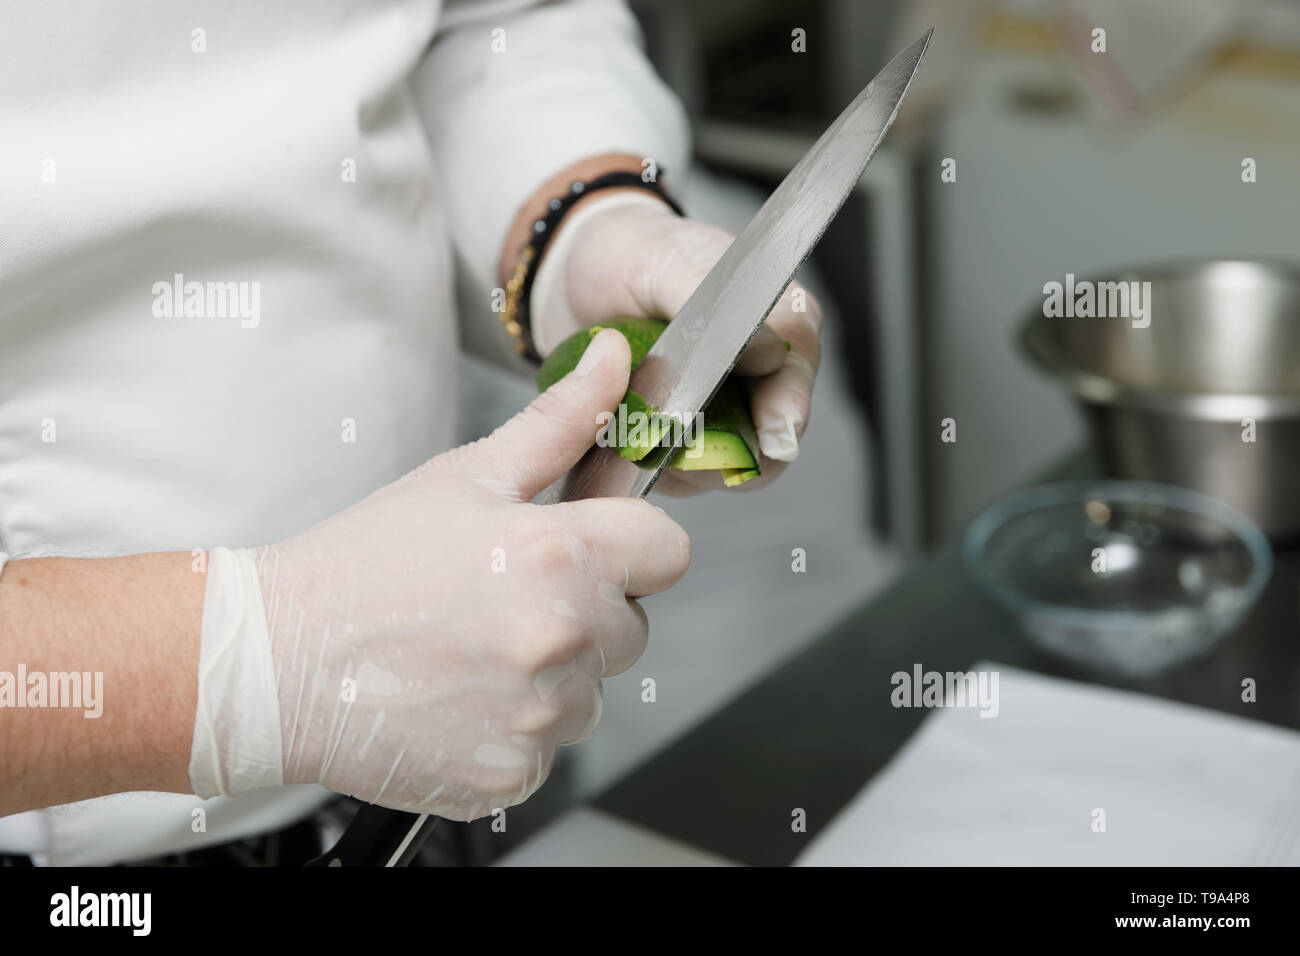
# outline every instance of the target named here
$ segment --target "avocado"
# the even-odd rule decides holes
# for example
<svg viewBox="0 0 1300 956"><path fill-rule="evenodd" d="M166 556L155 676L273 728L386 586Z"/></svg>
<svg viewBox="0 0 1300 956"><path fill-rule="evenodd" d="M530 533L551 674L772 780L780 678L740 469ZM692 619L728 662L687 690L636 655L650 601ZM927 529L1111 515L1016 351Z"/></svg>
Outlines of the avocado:
<svg viewBox="0 0 1300 956"><path fill-rule="evenodd" d="M719 470L727 486L740 484L761 473L756 432L749 413L746 391L738 382L728 378L703 412L703 428L690 444L676 450L667 467L688 471ZM537 375L538 389L544 391L574 368L594 336L604 328L612 328L622 333L630 345L632 369L637 368L668 323L658 319L624 318L579 330L559 344L543 363ZM622 419L611 423L610 437L621 456L649 468L654 458L646 458L668 435L668 431L674 424L670 418L662 416L639 395L629 389L623 399Z"/></svg>

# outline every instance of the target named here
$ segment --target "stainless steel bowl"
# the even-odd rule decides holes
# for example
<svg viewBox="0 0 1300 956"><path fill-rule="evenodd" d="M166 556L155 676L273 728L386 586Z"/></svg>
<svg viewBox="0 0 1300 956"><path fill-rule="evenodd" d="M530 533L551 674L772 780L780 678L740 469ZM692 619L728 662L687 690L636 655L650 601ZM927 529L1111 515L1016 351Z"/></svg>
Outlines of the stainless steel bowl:
<svg viewBox="0 0 1300 956"><path fill-rule="evenodd" d="M1105 470L1114 477L1153 480L1191 488L1234 505L1275 541L1300 537L1300 269L1278 263L1214 260L1135 269L1118 275L1090 277L1090 281L1150 281L1150 324L1142 329L1127 318L1048 318L1037 308L1021 326L1021 344L1033 361L1064 384L1080 402ZM1246 441L1253 423L1253 441Z"/></svg>

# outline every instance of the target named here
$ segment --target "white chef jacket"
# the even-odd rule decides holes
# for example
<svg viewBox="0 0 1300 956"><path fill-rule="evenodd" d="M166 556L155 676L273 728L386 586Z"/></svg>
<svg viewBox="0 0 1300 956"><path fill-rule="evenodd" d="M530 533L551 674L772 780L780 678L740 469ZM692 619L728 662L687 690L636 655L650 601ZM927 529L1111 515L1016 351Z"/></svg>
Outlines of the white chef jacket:
<svg viewBox="0 0 1300 956"><path fill-rule="evenodd" d="M429 0L316 0L309 4L86 0L55 4L15 1L0 7L0 549L15 558L42 555L96 556L270 543L301 531L452 445L459 285L463 325L484 350L500 335L491 295L504 234L522 202L549 176L582 157L615 150L652 157L665 169L683 168L687 143L685 114L642 57L637 26L619 0L465 2ZM0 852L25 852L59 865L106 863L198 848L286 825L329 798L311 784L254 792L232 801L171 794L122 794L0 819ZM104 670L104 708L113 707L114 675L90 658L81 669Z"/></svg>

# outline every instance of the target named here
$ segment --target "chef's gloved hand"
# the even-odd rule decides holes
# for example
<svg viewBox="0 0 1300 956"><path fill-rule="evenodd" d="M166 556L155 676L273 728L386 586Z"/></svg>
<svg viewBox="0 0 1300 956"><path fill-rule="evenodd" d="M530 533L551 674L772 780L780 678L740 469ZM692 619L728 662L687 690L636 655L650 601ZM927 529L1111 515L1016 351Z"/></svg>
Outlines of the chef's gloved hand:
<svg viewBox="0 0 1300 956"><path fill-rule="evenodd" d="M534 342L543 357L574 331L616 317L673 318L735 238L716 226L676 216L663 202L643 191L594 196L566 216L540 263L530 302ZM760 442L762 477L734 487L752 491L772 481L798 453L798 444L810 417L813 384L820 359L821 308L799 283L791 283L738 362L736 372L756 378L751 395L751 412ZM668 470L658 480L655 490L680 495L723 486L719 472Z"/></svg>
<svg viewBox="0 0 1300 956"><path fill-rule="evenodd" d="M627 386L630 354L623 336L609 330L596 337L576 369L489 437L441 455L335 517L279 545L254 550L210 552L201 647L199 697L190 768L191 783L202 798L284 783L315 783L383 806L466 821L523 801L546 780L558 745L580 741L592 732L601 714L601 677L620 673L641 655L647 640L647 618L635 598L668 589L688 568L690 539L666 514L642 500L608 498L545 506L528 503L537 492L571 468L597 437L600 413L616 407Z"/></svg>

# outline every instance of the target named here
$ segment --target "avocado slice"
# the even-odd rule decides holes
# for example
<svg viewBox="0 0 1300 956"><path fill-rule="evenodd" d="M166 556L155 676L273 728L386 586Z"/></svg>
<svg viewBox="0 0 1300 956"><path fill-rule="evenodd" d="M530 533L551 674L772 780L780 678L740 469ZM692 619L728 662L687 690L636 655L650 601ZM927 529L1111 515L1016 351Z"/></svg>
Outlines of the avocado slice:
<svg viewBox="0 0 1300 956"><path fill-rule="evenodd" d="M719 470L727 486L740 484L761 474L757 437L749 412L746 392L738 382L728 378L703 413L703 427L690 444L675 451L668 467L688 471ZM627 318L596 325L576 332L559 344L543 363L537 375L538 389L544 391L574 368L594 336L604 328L612 328L624 335L630 346L633 370L640 364L668 323L657 319ZM614 439L621 437L624 441L616 446L621 457L650 468L647 457L667 436L674 423L630 389L623 398L627 428L615 430Z"/></svg>

